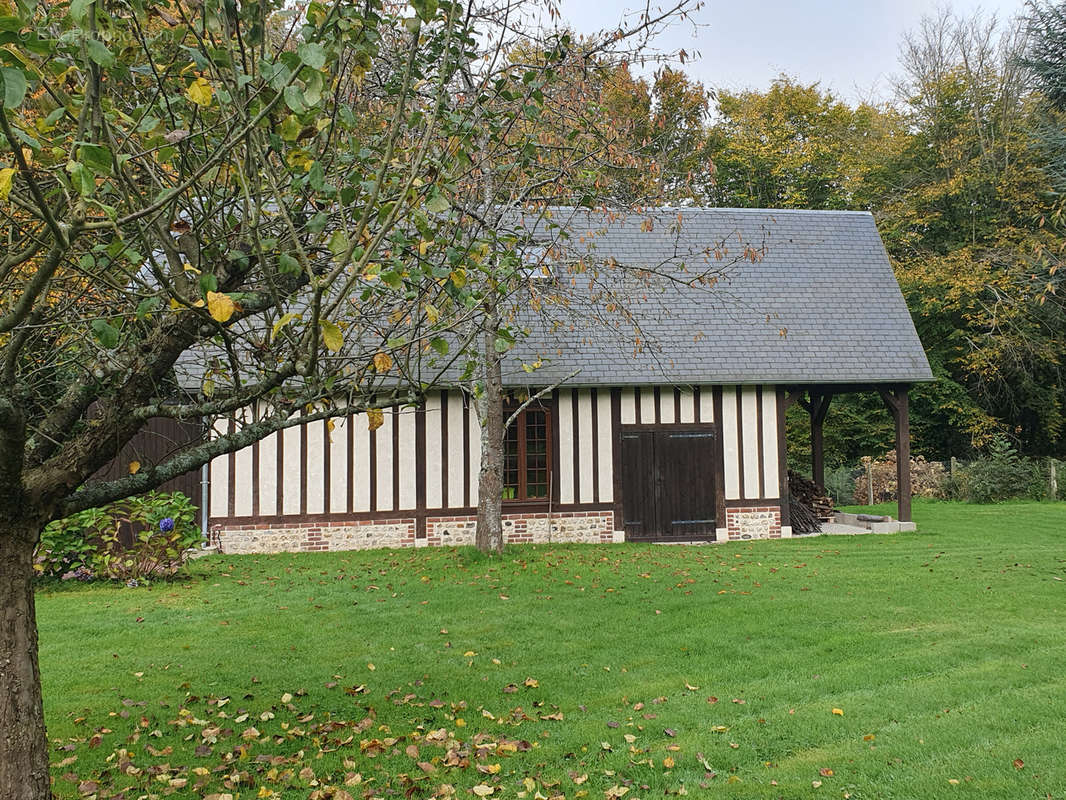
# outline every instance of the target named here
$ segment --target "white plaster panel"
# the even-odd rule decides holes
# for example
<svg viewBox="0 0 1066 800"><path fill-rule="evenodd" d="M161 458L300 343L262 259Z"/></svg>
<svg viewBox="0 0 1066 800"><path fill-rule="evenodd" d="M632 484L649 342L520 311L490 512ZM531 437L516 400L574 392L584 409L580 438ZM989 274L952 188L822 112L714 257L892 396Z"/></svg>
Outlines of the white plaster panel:
<svg viewBox="0 0 1066 800"><path fill-rule="evenodd" d="M209 517L228 517L228 491L229 468L228 454L215 457L210 464L209 479L210 483L209 504ZM221 419L215 421L212 427L212 439L226 434L228 430L228 420Z"/></svg>
<svg viewBox="0 0 1066 800"><path fill-rule="evenodd" d="M700 397L699 401L700 409L700 420L701 424L714 422L713 386L704 386L700 388Z"/></svg>
<svg viewBox="0 0 1066 800"><path fill-rule="evenodd" d="M325 483L326 435L325 421L315 421L307 424L307 483L305 489L307 493L306 510L308 514L320 514L325 512Z"/></svg>
<svg viewBox="0 0 1066 800"><path fill-rule="evenodd" d="M383 412L383 423L376 431L376 502L377 510L384 511L393 511L393 441L394 431L393 408L385 408Z"/></svg>
<svg viewBox="0 0 1066 800"><path fill-rule="evenodd" d="M598 392L597 403L597 418L596 445L598 449L599 497L600 502L608 503L613 502L613 451L612 447L613 439L611 405L611 394L609 390L605 389Z"/></svg>
<svg viewBox="0 0 1066 800"><path fill-rule="evenodd" d="M725 386L721 388L722 396L722 428L724 459L724 479L725 499L730 500L741 499L741 477L739 473L738 412L736 401L735 386Z"/></svg>
<svg viewBox="0 0 1066 800"><path fill-rule="evenodd" d="M570 390L560 390L558 394L558 426L559 430L558 439L559 450L558 459L560 474L555 478L559 481L560 503L565 504L575 503L574 492L573 433L573 416L572 405L574 392Z"/></svg>
<svg viewBox="0 0 1066 800"><path fill-rule="evenodd" d="M417 456L415 448L415 420L416 414L413 409L401 409L398 422L399 444L399 454L400 508L405 509L413 509L417 506L416 481L418 466Z"/></svg>
<svg viewBox="0 0 1066 800"><path fill-rule="evenodd" d="M234 516L251 516L253 512L252 498L253 494L252 470L253 456L253 448L249 446L237 451L234 455L235 462L234 467L235 474L234 493Z"/></svg>
<svg viewBox="0 0 1066 800"><path fill-rule="evenodd" d="M765 495L769 498L781 497L781 493L779 469L780 465L779 460L777 417L777 400L775 388L767 385L763 388L762 401L763 439L763 466Z"/></svg>
<svg viewBox="0 0 1066 800"><path fill-rule="evenodd" d="M741 389L741 403L743 418L743 457L744 463L743 492L745 498L759 498L759 478L761 465L759 461L759 446L758 411L756 391L755 387L746 386Z"/></svg>
<svg viewBox="0 0 1066 800"><path fill-rule="evenodd" d="M465 467L463 457L463 441L465 436L463 410L463 394L459 391L451 391L448 395L448 446L449 452L448 475L448 492L447 505L451 508L460 508L464 506Z"/></svg>
<svg viewBox="0 0 1066 800"><path fill-rule="evenodd" d="M640 418L639 422L642 424L655 424L655 396L653 388L643 388L639 390L640 392Z"/></svg>
<svg viewBox="0 0 1066 800"><path fill-rule="evenodd" d="M579 440L580 456L580 491L579 502L590 503L594 501L596 488L593 482L597 479L593 471L593 449L596 445L595 432L592 425L592 398L590 389L575 391L578 404L578 429L575 433Z"/></svg>
<svg viewBox="0 0 1066 800"><path fill-rule="evenodd" d="M426 451L424 465L426 485L426 502L428 508L442 508L442 496L441 403L441 393L432 393L426 397L425 425Z"/></svg>
<svg viewBox="0 0 1066 800"><path fill-rule="evenodd" d="M294 426L282 430L283 450L283 497L282 514L299 514L302 494L301 478L301 426Z"/></svg>
<svg viewBox="0 0 1066 800"><path fill-rule="evenodd" d="M370 511L370 482L371 478L369 446L370 435L367 416L363 413L351 417L349 423L352 427L352 473L349 479L352 483L353 503L353 511L358 512Z"/></svg>
<svg viewBox="0 0 1066 800"><path fill-rule="evenodd" d="M695 400L693 391L690 389L680 389L680 423L694 423L695 419Z"/></svg>
<svg viewBox="0 0 1066 800"><path fill-rule="evenodd" d="M270 516L278 514L277 501L277 441L278 433L273 433L260 441L259 446L259 515Z"/></svg>
<svg viewBox="0 0 1066 800"><path fill-rule="evenodd" d="M330 464L330 505L329 512L334 513L343 513L347 511L348 480L348 427L351 423L350 418L345 417L334 418L334 430L329 434L328 441Z"/></svg>
<svg viewBox="0 0 1066 800"><path fill-rule="evenodd" d="M631 388L625 388L621 390L620 418L621 424L636 424L635 407L635 390Z"/></svg>
<svg viewBox="0 0 1066 800"><path fill-rule="evenodd" d="M663 424L672 424L676 422L675 415L674 388L669 386L663 386L660 391L660 422Z"/></svg>

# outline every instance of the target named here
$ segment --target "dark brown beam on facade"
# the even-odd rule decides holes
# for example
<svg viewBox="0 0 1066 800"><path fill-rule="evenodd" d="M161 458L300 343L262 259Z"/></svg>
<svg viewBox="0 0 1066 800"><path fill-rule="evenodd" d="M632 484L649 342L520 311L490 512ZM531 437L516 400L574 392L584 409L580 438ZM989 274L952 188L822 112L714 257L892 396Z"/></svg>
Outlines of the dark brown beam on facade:
<svg viewBox="0 0 1066 800"><path fill-rule="evenodd" d="M812 391L810 395L810 402L808 406L811 422L812 476L813 481L820 487L824 489L824 448L823 425L833 396L831 393L819 394Z"/></svg>
<svg viewBox="0 0 1066 800"><path fill-rule="evenodd" d="M911 485L909 464L910 460L909 397L909 386L904 385L893 389L879 387L878 390L895 423L896 439L898 520L905 522L911 521Z"/></svg>

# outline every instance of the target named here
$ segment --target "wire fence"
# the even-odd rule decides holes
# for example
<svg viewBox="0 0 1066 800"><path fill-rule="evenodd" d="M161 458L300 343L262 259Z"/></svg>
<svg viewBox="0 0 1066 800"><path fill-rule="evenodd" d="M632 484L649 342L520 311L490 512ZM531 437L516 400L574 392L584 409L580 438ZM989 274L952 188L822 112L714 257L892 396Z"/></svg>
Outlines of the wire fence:
<svg viewBox="0 0 1066 800"><path fill-rule="evenodd" d="M983 502L1016 498L1047 500L1066 500L1066 461L1053 458L1035 459L1020 457L1004 463L989 459L964 460L953 457L946 461L929 461L919 457L911 460L912 496ZM826 470L825 489L836 505L869 505L897 500L897 474L894 453L880 459L863 458L861 464Z"/></svg>

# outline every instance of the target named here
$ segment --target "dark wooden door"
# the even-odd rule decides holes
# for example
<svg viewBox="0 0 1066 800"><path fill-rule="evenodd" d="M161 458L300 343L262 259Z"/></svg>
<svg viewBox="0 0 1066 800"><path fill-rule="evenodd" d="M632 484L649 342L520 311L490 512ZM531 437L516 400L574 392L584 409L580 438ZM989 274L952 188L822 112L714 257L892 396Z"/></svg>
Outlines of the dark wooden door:
<svg viewBox="0 0 1066 800"><path fill-rule="evenodd" d="M666 541L711 540L715 539L714 428L704 426L696 428L623 430L621 434L621 456L624 528L627 541Z"/></svg>

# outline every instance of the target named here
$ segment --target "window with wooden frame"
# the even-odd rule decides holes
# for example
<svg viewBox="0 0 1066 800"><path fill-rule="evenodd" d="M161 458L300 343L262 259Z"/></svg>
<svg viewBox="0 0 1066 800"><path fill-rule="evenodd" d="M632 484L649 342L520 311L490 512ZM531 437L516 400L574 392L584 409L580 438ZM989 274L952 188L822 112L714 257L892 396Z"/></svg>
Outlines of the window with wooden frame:
<svg viewBox="0 0 1066 800"><path fill-rule="evenodd" d="M550 492L551 456L551 416L549 407L538 402L524 408L506 431L504 445L503 495L505 500L547 500ZM515 406L505 410L505 419L514 413Z"/></svg>

